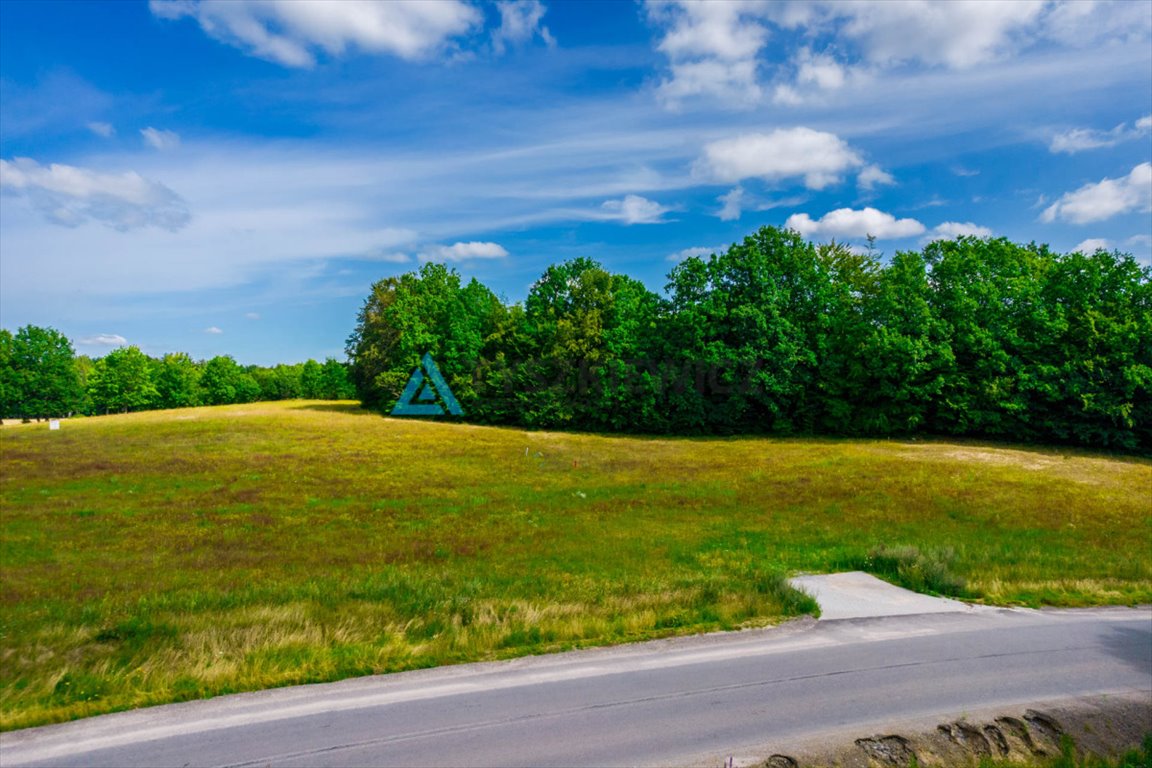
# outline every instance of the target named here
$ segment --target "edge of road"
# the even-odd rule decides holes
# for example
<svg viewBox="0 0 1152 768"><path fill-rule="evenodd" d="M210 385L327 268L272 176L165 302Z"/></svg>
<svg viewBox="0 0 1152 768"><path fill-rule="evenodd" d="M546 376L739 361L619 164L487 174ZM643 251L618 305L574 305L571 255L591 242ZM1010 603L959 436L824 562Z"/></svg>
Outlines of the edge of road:
<svg viewBox="0 0 1152 768"><path fill-rule="evenodd" d="M1152 737L1152 691L1136 690L1089 696L1048 700L928 716L900 721L855 725L851 728L817 732L798 738L778 740L727 754L710 754L688 764L694 768L811 768L834 765L838 768L874 768L878 766L971 766L983 759L1028 763L1058 757L1068 743L1079 761L1088 756L1115 759L1132 749L1140 749L1143 741Z"/></svg>
<svg viewBox="0 0 1152 768"><path fill-rule="evenodd" d="M914 623L911 615L820 620L805 616L770 627L663 639L625 645L581 649L554 654L409 671L320 684L279 688L114 713L63 723L0 733L0 764L38 761L123 744L309 715L448 696L485 689L510 688L549 682L610 675L631 670L674 667L753 655L770 655L801 648L830 648L851 643L877 642L899 637L976 631L1009 618L1025 625L1067 619L1131 621L1135 616L1152 622L1152 606L1049 609L991 608L977 612L941 612L918 615Z"/></svg>

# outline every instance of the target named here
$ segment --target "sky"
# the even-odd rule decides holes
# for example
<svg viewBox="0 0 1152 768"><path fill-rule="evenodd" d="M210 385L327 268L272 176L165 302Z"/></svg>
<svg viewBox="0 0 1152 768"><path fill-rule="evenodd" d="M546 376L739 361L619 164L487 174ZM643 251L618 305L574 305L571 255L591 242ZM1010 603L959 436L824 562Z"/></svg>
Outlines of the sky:
<svg viewBox="0 0 1152 768"><path fill-rule="evenodd" d="M479 280L509 302L522 301L547 265L585 255L662 293L669 270L687 255L717 252L766 225L791 227L815 242L835 239L862 249L870 234L883 257L943 237L971 234L1047 244L1057 251L1117 249L1152 264L1152 3L1031 0L938 3L892 0L789 2L482 2L467 0L175 0L83 2L3 0L0 4L0 327L51 326L67 334L79 353L97 356L129 343L154 356L181 350L200 360L225 353L248 365L344 357L344 343L373 282L436 260Z"/></svg>

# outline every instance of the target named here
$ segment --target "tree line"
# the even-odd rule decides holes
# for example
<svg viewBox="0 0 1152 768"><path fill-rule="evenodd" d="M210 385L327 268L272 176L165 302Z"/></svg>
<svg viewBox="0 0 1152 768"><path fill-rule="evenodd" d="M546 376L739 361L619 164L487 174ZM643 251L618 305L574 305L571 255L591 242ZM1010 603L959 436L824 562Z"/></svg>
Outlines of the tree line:
<svg viewBox="0 0 1152 768"><path fill-rule="evenodd" d="M0 328L0 418L38 419L75 415L89 415L297 398L318 399L349 399L355 396L345 364L330 358L322 364L310 359L306 363L268 367L239 365L230 355L197 362L185 353L170 353L154 359L135 346L120 347L97 359L75 353L70 339L54 329L28 325L13 333Z"/></svg>
<svg viewBox="0 0 1152 768"><path fill-rule="evenodd" d="M388 412L425 351L431 353L471 422L529 427L676 434L812 434L874 436L926 434L1072 444L1148 452L1152 447L1152 269L1119 252L1057 253L1042 245L969 237L930 243L918 251L899 251L888 260L835 243L813 244L792 231L766 226L720 253L685 259L670 271L663 296L625 275L610 273L594 260L579 258L548 267L522 303L507 303L474 279L465 284L457 272L437 263L374 283L347 344L351 379L364 406Z"/></svg>

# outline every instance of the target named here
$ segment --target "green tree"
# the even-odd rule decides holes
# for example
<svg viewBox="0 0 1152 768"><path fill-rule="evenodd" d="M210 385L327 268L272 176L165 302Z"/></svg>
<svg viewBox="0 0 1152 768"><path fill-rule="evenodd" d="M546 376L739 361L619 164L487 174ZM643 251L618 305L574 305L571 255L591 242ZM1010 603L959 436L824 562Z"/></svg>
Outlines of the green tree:
<svg viewBox="0 0 1152 768"><path fill-rule="evenodd" d="M357 327L348 340L346 349L350 362L350 377L364 406L388 410L393 405L424 353L431 354L467 413L475 403L474 376L478 369L485 341L495 330L501 307L494 294L475 280L462 287L459 273L440 264L428 263L415 272L378 281L359 313Z"/></svg>
<svg viewBox="0 0 1152 768"><path fill-rule="evenodd" d="M260 388L260 400L282 400L302 397L301 373L303 365L298 365L279 364L270 368L254 366L250 367L249 373L256 381Z"/></svg>
<svg viewBox="0 0 1152 768"><path fill-rule="evenodd" d="M525 422L532 426L582 426L595 406L587 399L592 369L602 364L605 358L604 331L612 300L611 275L596 262L586 258L577 258L548 268L530 289L525 305L526 330L531 344L531 358L526 362L525 381L536 380L532 386L521 386L515 391Z"/></svg>
<svg viewBox="0 0 1152 768"><path fill-rule="evenodd" d="M240 402L239 397L243 389L242 377L247 375L231 356L215 356L205 363L200 378L200 401L208 405L219 405Z"/></svg>
<svg viewBox="0 0 1152 768"><path fill-rule="evenodd" d="M246 403L259 401L262 395L261 388L259 383L251 371L241 368L235 383L235 393L233 402L238 403Z"/></svg>
<svg viewBox="0 0 1152 768"><path fill-rule="evenodd" d="M872 247L862 254L834 241L816 246L815 252L821 275L819 300L814 317L818 327L808 330L809 343L816 351L816 376L810 387L819 415L817 430L844 433L866 432L861 422L861 406L869 394L870 383L865 377L866 363L860 352L877 323L869 310L876 305L883 270Z"/></svg>
<svg viewBox="0 0 1152 768"><path fill-rule="evenodd" d="M1054 266L1054 255L1044 246L1015 244L1003 238L985 239L961 237L951 241L937 241L926 246L923 254L930 268L931 302L934 315L945 325L954 360L938 396L933 428L949 433L1032 439L1037 434L1028 414L1032 398L1027 383L1036 353L1043 345L1053 308L1044 302L1042 293L1048 271Z"/></svg>
<svg viewBox="0 0 1152 768"><path fill-rule="evenodd" d="M1152 450L1152 268L1139 266L1130 255L1099 250L1092 254L1075 252L1056 258L1047 273L1042 295L1044 336L1039 336L1021 384L1029 396L1028 417L1035 431L1046 438L1091 445Z"/></svg>
<svg viewBox="0 0 1152 768"><path fill-rule="evenodd" d="M306 399L324 399L323 384L323 368L315 359L310 359L302 365L300 380L301 396Z"/></svg>
<svg viewBox="0 0 1152 768"><path fill-rule="evenodd" d="M151 377L151 361L137 346L129 346L116 349L96 361L88 382L87 392L94 410L103 413L136 411L153 407L159 396Z"/></svg>
<svg viewBox="0 0 1152 768"><path fill-rule="evenodd" d="M549 267L528 293L523 315L524 333L528 354L521 364L514 394L519 401L517 411L524 423L535 426L573 426L585 428L652 429L655 419L656 389L645 367L652 343L661 300L638 281L625 276L611 274L591 259L579 258Z"/></svg>
<svg viewBox="0 0 1152 768"><path fill-rule="evenodd" d="M76 412L91 416L95 411L89 392L89 386L95 367L95 361L87 355L78 355L73 359L82 396Z"/></svg>
<svg viewBox="0 0 1152 768"><path fill-rule="evenodd" d="M185 353L168 353L154 364L154 381L157 392L156 407L165 409L191 407L200 404L199 391L200 367Z"/></svg>
<svg viewBox="0 0 1152 768"><path fill-rule="evenodd" d="M865 328L850 368L850 390L856 406L852 431L873 434L911 433L932 427L937 403L950 371L956 368L950 342L950 327L935 314L926 260L920 251L896 252L877 278L874 293L865 307Z"/></svg>
<svg viewBox="0 0 1152 768"><path fill-rule="evenodd" d="M767 430L780 432L811 431L817 427L822 403L816 392L823 340L828 331L832 284L828 267L818 256L816 248L793 231L765 227L710 259L688 258L670 272L668 288L672 314L664 338L668 358L674 362L675 384L667 391L666 406L676 430Z"/></svg>
<svg viewBox="0 0 1152 768"><path fill-rule="evenodd" d="M350 399L355 397L355 391L350 382L346 366L342 363L333 358L327 358L321 368L321 390L323 399L336 400Z"/></svg>
<svg viewBox="0 0 1152 768"><path fill-rule="evenodd" d="M20 398L19 382L14 362L14 336L6 329L0 329L0 419L18 416L18 405Z"/></svg>
<svg viewBox="0 0 1152 768"><path fill-rule="evenodd" d="M74 350L68 338L54 329L28 325L18 330L12 340L11 358L13 393L12 400L18 417L37 419L64 416L75 412L82 402L83 397L74 361Z"/></svg>

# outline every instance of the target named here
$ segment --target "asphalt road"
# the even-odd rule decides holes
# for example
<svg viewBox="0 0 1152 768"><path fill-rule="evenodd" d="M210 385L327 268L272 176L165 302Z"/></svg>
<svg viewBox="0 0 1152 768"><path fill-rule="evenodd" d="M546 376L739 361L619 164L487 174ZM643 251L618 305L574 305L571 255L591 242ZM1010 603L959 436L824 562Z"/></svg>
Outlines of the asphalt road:
<svg viewBox="0 0 1152 768"><path fill-rule="evenodd" d="M841 728L862 729L912 717L960 715L964 710L1094 694L1152 691L1152 609L1107 608L1070 611L987 611L799 622L777 628L408 673L233 696L124 713L0 735L0 764L7 768L19 765L134 766L595 765L682 764L761 748L773 742Z"/></svg>

